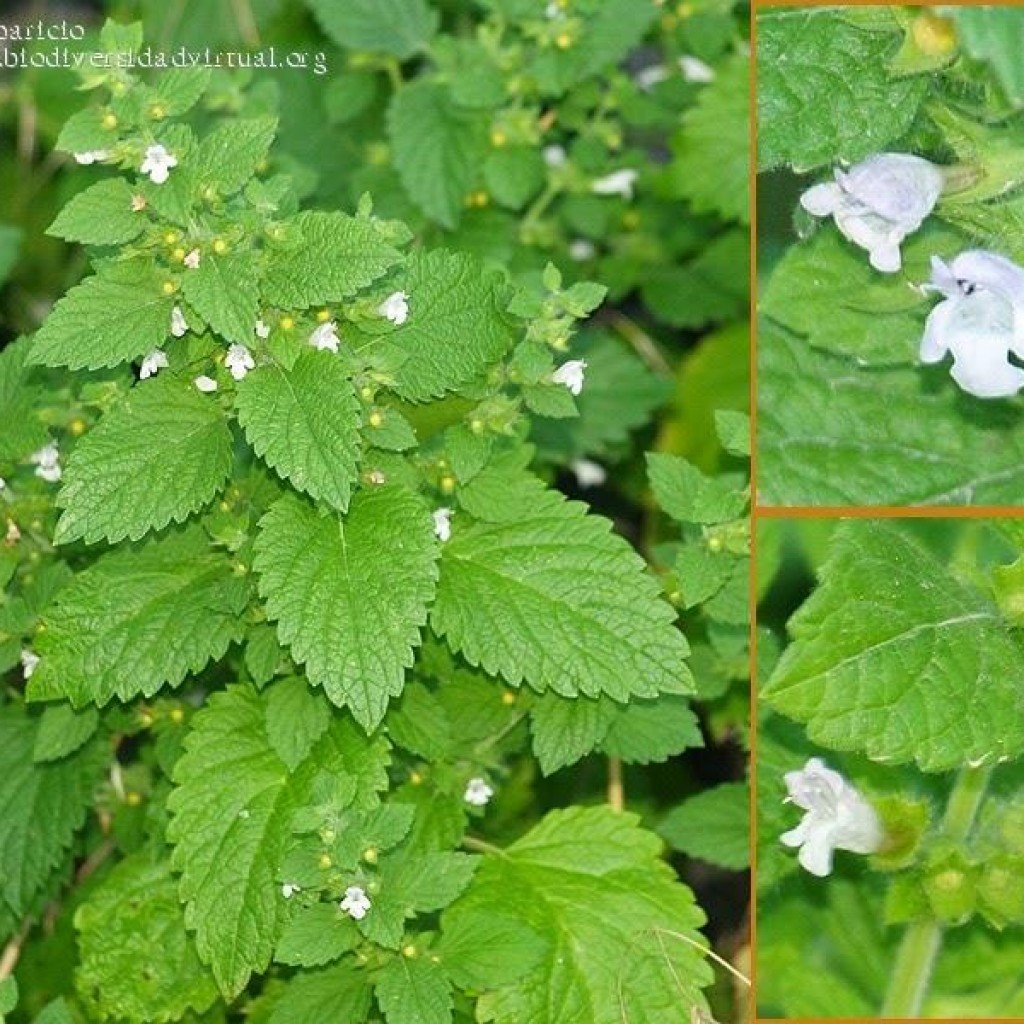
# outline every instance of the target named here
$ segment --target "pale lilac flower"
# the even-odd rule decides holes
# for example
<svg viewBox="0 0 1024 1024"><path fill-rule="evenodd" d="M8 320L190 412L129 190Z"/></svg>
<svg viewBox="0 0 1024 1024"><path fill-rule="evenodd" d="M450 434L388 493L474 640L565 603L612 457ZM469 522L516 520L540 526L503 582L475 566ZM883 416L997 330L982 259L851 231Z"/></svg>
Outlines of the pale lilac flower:
<svg viewBox="0 0 1024 1024"><path fill-rule="evenodd" d="M576 478L578 485L585 489L603 485L607 479L607 472L601 465L589 459L580 458L575 460L570 464L570 468Z"/></svg>
<svg viewBox="0 0 1024 1024"><path fill-rule="evenodd" d="M170 331L173 337L180 338L188 331L188 325L180 306L174 306L171 313Z"/></svg>
<svg viewBox="0 0 1024 1024"><path fill-rule="evenodd" d="M983 250L969 250L959 255L948 265L938 257L932 257L932 280L927 287L946 297L928 315L919 353L922 362L929 364L940 362L948 352L954 356L950 374L964 391L981 398L1009 397L1018 393L1024 385L1024 371L1009 361L1010 352L1024 360L1024 270L1004 257Z"/></svg>
<svg viewBox="0 0 1024 1024"><path fill-rule="evenodd" d="M319 350L327 350L337 354L339 349L340 339L337 333L337 328L334 321L329 321L320 325L311 333L309 341L312 346Z"/></svg>
<svg viewBox="0 0 1024 1024"><path fill-rule="evenodd" d="M229 371L234 380L241 381L256 364L250 351L246 346L239 344L231 344L228 349L225 359L225 366Z"/></svg>
<svg viewBox="0 0 1024 1024"><path fill-rule="evenodd" d="M189 269L194 270L199 268L201 260L201 250L198 248L194 248L186 254L183 260L184 266Z"/></svg>
<svg viewBox="0 0 1024 1024"><path fill-rule="evenodd" d="M717 76L714 69L697 57L690 55L684 55L679 58L678 62L683 78L688 82L698 84L707 84L713 82Z"/></svg>
<svg viewBox="0 0 1024 1024"><path fill-rule="evenodd" d="M466 787L464 795L464 801L472 806L481 807L489 803L494 794L494 790L484 779L477 777L469 780Z"/></svg>
<svg viewBox="0 0 1024 1024"><path fill-rule="evenodd" d="M906 237L917 230L934 207L942 191L943 177L939 167L919 157L906 154L879 154L851 167L849 171L834 170L835 181L816 185L804 192L800 200L801 206L815 217L833 217L838 229L847 239L868 252L870 265L881 272L897 272L901 266L900 245Z"/></svg>
<svg viewBox="0 0 1024 1024"><path fill-rule="evenodd" d="M882 826L874 809L842 775L826 766L820 758L810 758L802 770L785 773L785 780L788 792L787 800L806 812L799 825L781 836L780 840L786 847L799 848L798 861L807 871L820 878L831 873L834 850L839 849L867 855L880 849L883 838Z"/></svg>
<svg viewBox="0 0 1024 1024"><path fill-rule="evenodd" d="M372 904L364 889L358 886L349 886L346 890L343 898L339 904L339 908L353 919L358 921L363 919L371 908Z"/></svg>
<svg viewBox="0 0 1024 1024"><path fill-rule="evenodd" d="M553 383L564 385L574 396L578 396L583 389L587 364L585 360L571 360L564 363L553 372L551 379Z"/></svg>
<svg viewBox="0 0 1024 1024"><path fill-rule="evenodd" d="M408 318L409 312L408 297L404 291L396 291L389 295L377 308L377 313L395 325L400 326L405 323Z"/></svg>
<svg viewBox="0 0 1024 1024"><path fill-rule="evenodd" d="M160 369L165 368L169 365L168 358L165 352L159 348L153 348L143 359L140 366L139 375L140 380L144 380L156 375Z"/></svg>
<svg viewBox="0 0 1024 1024"><path fill-rule="evenodd" d="M163 184L168 180L171 169L177 166L178 160L163 145L155 144L146 148L144 160L140 167L140 173L149 176L151 181L155 184Z"/></svg>
<svg viewBox="0 0 1024 1024"><path fill-rule="evenodd" d="M433 522L435 535L442 543L446 542L450 539L451 533L451 517L453 513L453 509L446 507L437 508L433 513Z"/></svg>
<svg viewBox="0 0 1024 1024"><path fill-rule="evenodd" d="M599 195L618 195L625 199L632 199L635 182L639 173L633 169L621 169L593 181L591 187L592 192Z"/></svg>
<svg viewBox="0 0 1024 1024"><path fill-rule="evenodd" d="M24 679L27 680L31 677L40 661L40 657L32 651L28 649L22 649L20 656Z"/></svg>
<svg viewBox="0 0 1024 1024"><path fill-rule="evenodd" d="M56 443L52 441L30 456L30 461L36 465L35 475L47 482L54 483L59 481L62 477L62 471L59 461L59 451Z"/></svg>
<svg viewBox="0 0 1024 1024"><path fill-rule="evenodd" d="M109 158L110 154L109 150L100 149L74 153L74 158L77 163L83 165L90 165L97 162L101 162Z"/></svg>

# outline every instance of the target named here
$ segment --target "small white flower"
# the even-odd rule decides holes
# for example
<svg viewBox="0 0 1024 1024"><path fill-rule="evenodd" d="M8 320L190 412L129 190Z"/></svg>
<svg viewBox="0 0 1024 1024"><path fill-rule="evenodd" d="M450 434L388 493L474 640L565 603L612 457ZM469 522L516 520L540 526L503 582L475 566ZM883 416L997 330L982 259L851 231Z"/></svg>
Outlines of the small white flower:
<svg viewBox="0 0 1024 1024"><path fill-rule="evenodd" d="M408 297L404 291L396 291L389 295L377 308L377 313L395 325L400 326L405 323L408 318L409 312Z"/></svg>
<svg viewBox="0 0 1024 1024"><path fill-rule="evenodd" d="M256 364L250 351L246 346L239 344L231 344L228 349L225 359L225 366L229 371L234 380L241 381Z"/></svg>
<svg viewBox="0 0 1024 1024"><path fill-rule="evenodd" d="M18 542L21 538L21 532L14 520L8 519L5 537L5 541L8 546L12 546Z"/></svg>
<svg viewBox="0 0 1024 1024"><path fill-rule="evenodd" d="M139 375L140 380L144 380L156 375L160 369L165 368L169 365L167 356L164 351L158 348L154 348L144 357L140 366Z"/></svg>
<svg viewBox="0 0 1024 1024"><path fill-rule="evenodd" d="M192 248L183 259L183 263L186 268L194 270L199 268L201 260L201 252L199 248Z"/></svg>
<svg viewBox="0 0 1024 1024"><path fill-rule="evenodd" d="M143 162L140 167L140 173L149 176L151 181L155 184L163 184L168 180L170 171L178 162L175 156L168 151L163 145L153 144L146 149Z"/></svg>
<svg viewBox="0 0 1024 1024"><path fill-rule="evenodd" d="M30 461L36 465L35 475L50 483L58 482L62 476L62 471L59 461L59 452L56 442L51 442L30 456Z"/></svg>
<svg viewBox="0 0 1024 1024"><path fill-rule="evenodd" d="M562 168L567 162L567 153L563 146L556 144L551 144L544 147L542 151L542 155L545 165L550 168Z"/></svg>
<svg viewBox="0 0 1024 1024"><path fill-rule="evenodd" d="M683 77L688 83L705 84L713 82L716 76L714 69L697 57L690 55L684 55L679 58L678 63Z"/></svg>
<svg viewBox="0 0 1024 1024"><path fill-rule="evenodd" d="M256 321L255 330L255 334L259 339L264 340L269 337L271 330L269 326L261 319Z"/></svg>
<svg viewBox="0 0 1024 1024"><path fill-rule="evenodd" d="M632 199L634 184L639 173L633 169L620 169L592 182L591 189L593 193L600 195L618 195L625 199Z"/></svg>
<svg viewBox="0 0 1024 1024"><path fill-rule="evenodd" d="M110 154L108 150L99 149L75 153L74 158L77 163L83 165L90 165L97 162L101 162L109 158Z"/></svg>
<svg viewBox="0 0 1024 1024"><path fill-rule="evenodd" d="M32 651L28 649L23 649L20 655L20 659L23 671L24 678L27 680L31 677L40 661L40 657Z"/></svg>
<svg viewBox="0 0 1024 1024"><path fill-rule="evenodd" d="M607 479L607 472L601 465L591 460L581 458L575 460L570 464L570 468L574 475L580 487L584 489L603 485Z"/></svg>
<svg viewBox="0 0 1024 1024"><path fill-rule="evenodd" d="M174 306L171 313L170 330L173 337L180 338L188 331L188 325L180 306Z"/></svg>
<svg viewBox="0 0 1024 1024"><path fill-rule="evenodd" d="M1009 352L1024 359L1024 270L1002 256L981 250L971 250L960 254L948 265L936 256L932 260L932 276L929 288L946 296L928 315L919 353L922 363L930 364L940 362L948 352L954 356L950 374L964 391L981 398L1008 397L1017 394L1024 385L1024 371L1008 361Z"/></svg>
<svg viewBox="0 0 1024 1024"><path fill-rule="evenodd" d="M355 920L362 920L371 908L372 904L364 889L358 886L349 886L346 890L343 898L339 904L339 908Z"/></svg>
<svg viewBox="0 0 1024 1024"><path fill-rule="evenodd" d="M7 484L4 478L0 477L0 492L5 491Z"/></svg>
<svg viewBox="0 0 1024 1024"><path fill-rule="evenodd" d="M648 91L656 85L667 80L669 73L667 68L663 65L652 65L637 72L634 79L637 85L641 90Z"/></svg>
<svg viewBox="0 0 1024 1024"><path fill-rule="evenodd" d="M436 537L443 543L449 541L451 534L451 517L453 513L453 509L446 507L437 508L433 513L433 524Z"/></svg>
<svg viewBox="0 0 1024 1024"><path fill-rule="evenodd" d="M320 325L311 333L309 341L312 346L319 350L327 350L337 354L340 342L335 322L329 321Z"/></svg>
<svg viewBox="0 0 1024 1024"><path fill-rule="evenodd" d="M484 779L477 777L469 780L466 787L464 795L464 801L472 806L481 807L489 803L494 794L494 790Z"/></svg>
<svg viewBox="0 0 1024 1024"><path fill-rule="evenodd" d="M883 839L882 827L874 809L842 775L826 766L820 758L810 758L802 770L786 773L785 780L788 792L787 802L791 802L806 812L798 827L780 836L781 843L792 848L799 848L798 861L807 871L821 878L831 873L834 850L839 849L862 854L869 854L879 849Z"/></svg>
<svg viewBox="0 0 1024 1024"><path fill-rule="evenodd" d="M900 245L906 237L917 230L934 207L942 190L943 179L941 169L924 159L909 154L878 154L852 167L849 171L834 170L835 181L816 185L804 192L800 199L801 206L815 217L833 216L838 229L847 239L868 252L870 265L882 272L897 272L901 266Z"/></svg>
<svg viewBox="0 0 1024 1024"><path fill-rule="evenodd" d="M569 246L569 254L571 259L578 262L585 262L593 259L596 253L595 246L589 240L580 238L571 242Z"/></svg>
<svg viewBox="0 0 1024 1024"><path fill-rule="evenodd" d="M203 393L212 393L218 391L218 384L214 379L206 375L199 375L194 380L194 384L197 389Z"/></svg>
<svg viewBox="0 0 1024 1024"><path fill-rule="evenodd" d="M564 385L574 396L578 396L583 388L587 364L585 360L571 360L564 363L555 370L550 378L553 383Z"/></svg>
<svg viewBox="0 0 1024 1024"><path fill-rule="evenodd" d="M297 893L301 891L301 889L299 885L292 883L284 883L281 887L282 896L287 900L292 898Z"/></svg>
<svg viewBox="0 0 1024 1024"><path fill-rule="evenodd" d="M561 5L553 0L545 6L545 17L550 20L557 20L564 17L565 15Z"/></svg>

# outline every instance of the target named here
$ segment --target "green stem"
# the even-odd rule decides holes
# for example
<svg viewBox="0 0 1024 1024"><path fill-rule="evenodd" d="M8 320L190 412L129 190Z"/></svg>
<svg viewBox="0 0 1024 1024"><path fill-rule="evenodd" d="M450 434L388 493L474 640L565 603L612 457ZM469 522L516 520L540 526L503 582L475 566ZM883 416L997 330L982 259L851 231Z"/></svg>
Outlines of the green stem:
<svg viewBox="0 0 1024 1024"><path fill-rule="evenodd" d="M932 972L942 944L942 926L937 920L927 920L909 925L902 938L880 1016L890 1019L911 1018L920 1016ZM965 769L960 772L949 798L943 821L943 831L953 842L962 843L967 839L986 791L992 771L992 766Z"/></svg>

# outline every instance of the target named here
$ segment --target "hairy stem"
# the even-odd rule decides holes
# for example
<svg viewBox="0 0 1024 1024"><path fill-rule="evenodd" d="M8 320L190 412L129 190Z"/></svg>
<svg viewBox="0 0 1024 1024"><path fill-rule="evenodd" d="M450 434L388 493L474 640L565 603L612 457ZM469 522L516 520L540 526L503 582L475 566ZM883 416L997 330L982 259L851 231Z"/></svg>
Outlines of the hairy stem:
<svg viewBox="0 0 1024 1024"><path fill-rule="evenodd" d="M0 980L4 980L13 973L20 958L22 948L32 926L32 919L25 919L18 931L8 942L0 955Z"/></svg>
<svg viewBox="0 0 1024 1024"><path fill-rule="evenodd" d="M902 938L881 1014L882 1018L912 1018L920 1015L932 973L942 942L942 926L938 921L931 920L909 924ZM985 794L992 771L992 766L975 768L966 768L961 771L950 795L943 821L943 832L955 842L962 842L968 837Z"/></svg>
<svg viewBox="0 0 1024 1024"><path fill-rule="evenodd" d="M505 856L504 851L500 848L481 839L471 836L464 836L461 842L466 849L489 855L501 856Z"/></svg>

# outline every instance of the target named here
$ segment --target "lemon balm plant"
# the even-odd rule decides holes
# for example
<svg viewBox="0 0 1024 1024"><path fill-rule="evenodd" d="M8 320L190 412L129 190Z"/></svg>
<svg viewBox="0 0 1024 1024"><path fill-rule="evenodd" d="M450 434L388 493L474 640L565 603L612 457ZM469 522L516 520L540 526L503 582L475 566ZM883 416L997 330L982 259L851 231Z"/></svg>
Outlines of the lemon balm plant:
<svg viewBox="0 0 1024 1024"><path fill-rule="evenodd" d="M983 9L874 7L860 9L764 10L759 17L759 158L765 226L760 242L765 282L761 298L760 384L762 485L765 501L775 504L856 504L1017 503L1021 498L1019 393L1024 382L1018 312L1024 296L1019 237L1021 86L1015 54L1024 32L1024 13L1010 5ZM851 87L834 88L835 77Z"/></svg>
<svg viewBox="0 0 1024 1024"><path fill-rule="evenodd" d="M785 646L764 655L758 740L758 940L760 1013L785 1017L1010 1017L1020 1014L1021 988L1015 965L1022 957L1021 840L1020 598L1021 532L1013 523L940 521L927 525L882 521L827 523L813 532L791 528L779 577L765 596L763 622ZM810 585L794 554L802 549L817 578ZM763 539L770 548L779 536L769 528Z"/></svg>
<svg viewBox="0 0 1024 1024"><path fill-rule="evenodd" d="M673 1021L699 1007L712 980L701 908L664 858L664 840L622 804L621 764L660 762L702 742L692 699L701 698L712 738L743 722L746 625L746 417L720 412L710 445L733 471L713 477L670 453L650 456L645 518L650 564L604 519L552 487L550 463L624 442L664 394L635 363L576 343L575 326L602 303L606 287L566 276L543 257L533 273L509 274L459 242L383 214L366 194L350 210L306 208L302 174L276 146L277 112L259 88L201 69L169 71L148 81L117 65L83 77L94 99L63 126L56 148L99 174L59 212L50 233L90 249L90 268L33 332L0 354L5 530L0 640L7 685L0 711L3 819L0 828L1 1013L29 1021L221 1021L241 1014L282 1024L320 1021ZM745 866L746 789L738 782L707 789L656 822L675 848L737 870ZM536 797L537 780L595 753L612 779L583 800L568 786L555 811ZM638 391L624 411L609 398L580 417L593 378L623 372ZM139 49L143 30L108 21L99 43L111 55ZM558 426L588 420L589 440Z"/></svg>

